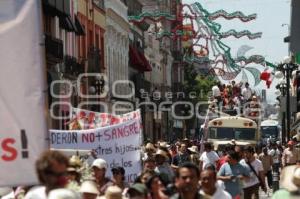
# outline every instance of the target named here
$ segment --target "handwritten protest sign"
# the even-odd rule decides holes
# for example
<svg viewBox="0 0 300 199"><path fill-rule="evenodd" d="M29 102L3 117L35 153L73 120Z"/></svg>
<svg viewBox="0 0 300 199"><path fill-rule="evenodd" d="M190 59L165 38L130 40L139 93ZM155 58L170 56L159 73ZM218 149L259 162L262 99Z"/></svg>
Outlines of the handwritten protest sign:
<svg viewBox="0 0 300 199"><path fill-rule="evenodd" d="M44 89L46 88L44 82L45 73L44 72L45 66L43 62L44 56L40 43L42 43L42 29L40 10L40 1L32 0L26 1L0 1L0 19L1 23L0 28L0 58L1 62L0 83L0 186L32 185L38 182L35 172L34 163L38 156L46 147L46 142L45 138L47 133L45 113L44 112L45 97Z"/></svg>
<svg viewBox="0 0 300 199"><path fill-rule="evenodd" d="M102 158L106 160L110 169L117 166L121 166L125 168L126 172L125 177L128 182L132 182L137 176L141 169L140 158L141 135L140 122L139 120L132 120L115 125L101 128L85 130L74 130L70 131L58 130L50 130L50 145L52 149L57 149L90 150L95 150L97 157Z"/></svg>

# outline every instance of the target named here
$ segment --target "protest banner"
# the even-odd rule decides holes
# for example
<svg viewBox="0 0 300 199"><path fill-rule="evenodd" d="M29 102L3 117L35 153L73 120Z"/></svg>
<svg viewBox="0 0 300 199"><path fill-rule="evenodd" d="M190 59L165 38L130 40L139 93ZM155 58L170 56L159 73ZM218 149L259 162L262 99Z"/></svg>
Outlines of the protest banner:
<svg viewBox="0 0 300 199"><path fill-rule="evenodd" d="M66 150L94 150L98 158L106 159L109 169L109 176L110 174L110 169L117 166L122 166L126 171L125 178L126 181L131 182L136 178L138 174L141 170L140 158L141 134L140 121L135 119L125 122L111 126L104 127L95 129L83 130L72 130L68 131L62 130L50 130L50 145L51 149Z"/></svg>
<svg viewBox="0 0 300 199"><path fill-rule="evenodd" d="M41 1L31 0L25 1L0 1L0 42L1 46L0 51L1 68L0 77L0 175L0 186L32 185L39 182L35 173L34 163L42 151L47 147L45 138L47 133L45 110L45 95L44 91L45 87L45 73L44 56L42 46L40 45L43 41L41 18Z"/></svg>
<svg viewBox="0 0 300 199"><path fill-rule="evenodd" d="M71 130L78 130L91 129L103 127L117 124L131 120L136 119L141 120L141 116L140 111L139 109L125 114L117 115L106 113L95 112L87 110L75 108L72 108L72 118L69 126Z"/></svg>

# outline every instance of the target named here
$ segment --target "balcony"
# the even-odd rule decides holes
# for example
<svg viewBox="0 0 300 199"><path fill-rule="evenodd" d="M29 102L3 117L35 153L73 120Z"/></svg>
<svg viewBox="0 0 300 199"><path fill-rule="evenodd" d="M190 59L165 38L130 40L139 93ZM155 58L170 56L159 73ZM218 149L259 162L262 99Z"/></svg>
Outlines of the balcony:
<svg viewBox="0 0 300 199"><path fill-rule="evenodd" d="M176 61L181 62L183 57L182 53L180 52L182 51L172 51L172 55L174 59L174 61Z"/></svg>
<svg viewBox="0 0 300 199"><path fill-rule="evenodd" d="M101 69L100 62L101 64L100 59L101 56L100 51L99 49L95 47L91 47L89 50L88 55L88 68L87 72L90 73L100 73L100 67Z"/></svg>
<svg viewBox="0 0 300 199"><path fill-rule="evenodd" d="M49 65L55 65L55 64L63 62L63 41L59 39L53 37L49 35L45 34L45 42L46 56L46 60Z"/></svg>
<svg viewBox="0 0 300 199"><path fill-rule="evenodd" d="M138 74L134 77L133 81L135 85L136 95L137 97L141 97L141 93L142 93L141 91L148 93L148 95L150 94L151 90L151 82L150 82L146 80L139 74Z"/></svg>
<svg viewBox="0 0 300 199"><path fill-rule="evenodd" d="M173 93L182 92L184 91L184 87L182 83L173 83L172 86L172 91Z"/></svg>
<svg viewBox="0 0 300 199"><path fill-rule="evenodd" d="M105 7L106 9L110 9L112 10L120 16L126 21L128 21L127 11L128 9L126 5L122 2L119 0L105 0Z"/></svg>
<svg viewBox="0 0 300 199"><path fill-rule="evenodd" d="M104 11L105 7L105 1L103 0L93 0L94 5L95 5L99 8L103 9Z"/></svg>

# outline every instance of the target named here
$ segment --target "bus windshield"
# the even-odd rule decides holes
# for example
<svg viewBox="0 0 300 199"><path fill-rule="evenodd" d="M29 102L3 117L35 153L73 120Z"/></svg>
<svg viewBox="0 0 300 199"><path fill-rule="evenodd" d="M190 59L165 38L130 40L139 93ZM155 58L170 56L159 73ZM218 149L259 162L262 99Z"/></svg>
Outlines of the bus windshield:
<svg viewBox="0 0 300 199"><path fill-rule="evenodd" d="M256 129L246 128L235 128L221 127L215 128L217 127L213 127L209 128L209 138L212 139L218 139L229 140L233 139L238 140L255 140L256 136Z"/></svg>
<svg viewBox="0 0 300 199"><path fill-rule="evenodd" d="M274 138L278 137L278 130L277 126L261 126L261 134L262 138Z"/></svg>

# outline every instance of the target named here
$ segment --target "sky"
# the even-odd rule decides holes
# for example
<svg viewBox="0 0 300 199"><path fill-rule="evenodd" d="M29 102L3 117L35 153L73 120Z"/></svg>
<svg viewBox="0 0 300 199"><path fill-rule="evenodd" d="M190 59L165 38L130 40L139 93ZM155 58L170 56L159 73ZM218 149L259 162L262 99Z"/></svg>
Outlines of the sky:
<svg viewBox="0 0 300 199"><path fill-rule="evenodd" d="M262 37L254 40L250 40L246 37L244 37L237 39L233 37L222 39L222 41L231 48L231 52L234 58L240 46L247 45L254 48L245 53L246 57L257 54L265 57L265 59L272 63L278 63L282 61L284 57L288 55L288 44L283 42L283 38L289 35L290 13L291 0L197 0L199 1L191 0L183 0L183 4L190 4L195 2L199 2L207 10L211 13L216 11L222 9L230 13L236 11L241 11L246 15L257 14L257 18L255 20L245 23L237 19L227 20L220 18L214 21L222 25L221 32L225 32L231 29L235 29L237 31L248 30L253 33L262 32ZM267 89L267 101L270 103L274 103L277 96L274 94L276 85L278 84L278 80L274 79L269 90L267 88L263 80L255 89ZM255 67L262 71L265 67L255 64L249 65L246 66ZM247 72L250 84L254 84L254 78ZM241 74L237 76L236 81L240 81L242 76Z"/></svg>

